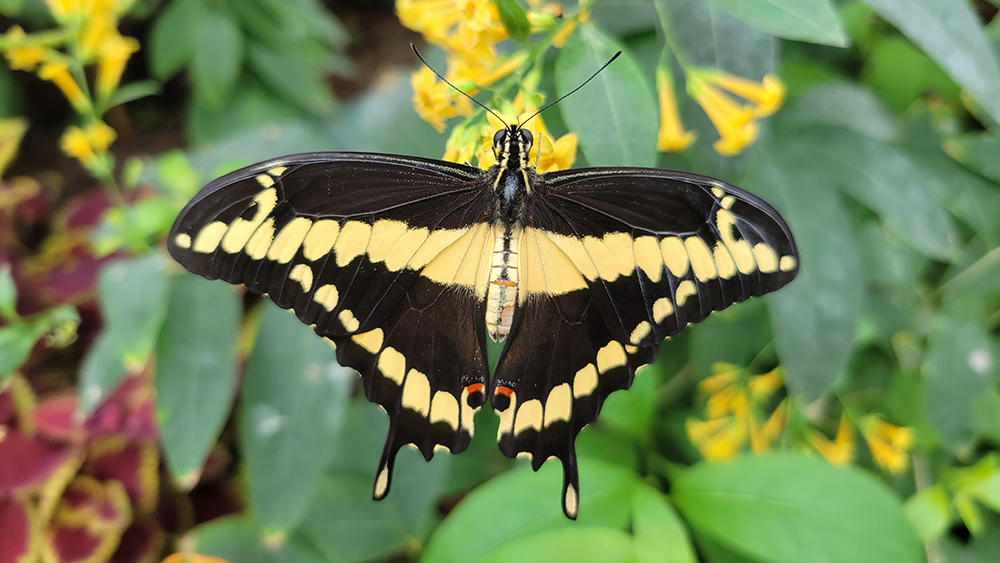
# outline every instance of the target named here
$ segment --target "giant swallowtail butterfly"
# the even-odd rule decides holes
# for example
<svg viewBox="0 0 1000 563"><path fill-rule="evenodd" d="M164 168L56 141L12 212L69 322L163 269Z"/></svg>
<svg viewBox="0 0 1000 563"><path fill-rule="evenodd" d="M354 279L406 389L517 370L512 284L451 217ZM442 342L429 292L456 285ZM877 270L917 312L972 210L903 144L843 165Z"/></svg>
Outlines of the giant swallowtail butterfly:
<svg viewBox="0 0 1000 563"><path fill-rule="evenodd" d="M496 132L492 143L498 162L487 170L449 162L407 156L344 152L321 152L284 156L247 167L210 182L181 212L169 234L168 252L188 270L210 279L221 279L267 295L335 345L338 362L359 371L367 398L385 408L391 422L374 483L375 500L389 493L394 458L401 447L413 443L428 461L439 446L457 454L466 449L474 433L473 414L488 401L499 416L499 449L509 457L527 454L535 471L552 455L564 465L562 508L570 519L578 514L579 486L574 440L583 427L596 420L604 400L614 391L629 388L637 371L655 360L660 343L719 309L781 288L796 276L799 259L790 230L779 214L763 200L726 182L687 172L640 168L596 168L537 173L528 158L533 135L519 125L510 125ZM491 378L485 350L487 337L506 342Z"/></svg>

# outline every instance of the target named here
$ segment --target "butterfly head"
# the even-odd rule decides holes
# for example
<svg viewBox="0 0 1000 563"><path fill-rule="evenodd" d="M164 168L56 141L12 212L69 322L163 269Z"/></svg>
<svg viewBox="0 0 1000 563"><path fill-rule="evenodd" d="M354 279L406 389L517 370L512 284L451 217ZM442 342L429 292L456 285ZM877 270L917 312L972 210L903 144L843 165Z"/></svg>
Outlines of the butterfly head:
<svg viewBox="0 0 1000 563"><path fill-rule="evenodd" d="M533 143L533 136L531 132L516 124L509 124L506 128L500 129L494 134L492 148L498 164L503 167L525 168L529 166L528 155Z"/></svg>

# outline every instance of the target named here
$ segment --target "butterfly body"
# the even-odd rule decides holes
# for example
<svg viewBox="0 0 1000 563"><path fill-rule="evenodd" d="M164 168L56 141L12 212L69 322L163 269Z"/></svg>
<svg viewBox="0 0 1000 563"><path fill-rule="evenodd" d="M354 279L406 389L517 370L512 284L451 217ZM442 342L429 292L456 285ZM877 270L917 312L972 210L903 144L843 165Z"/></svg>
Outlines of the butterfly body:
<svg viewBox="0 0 1000 563"><path fill-rule="evenodd" d="M458 454L468 446L474 433L473 414L488 401L501 418L497 441L505 456L528 455L535 470L550 457L558 458L564 467L563 510L572 519L578 514L579 490L574 442L579 430L596 419L605 398L615 390L628 389L637 371L654 360L661 342L718 309L782 287L796 276L799 258L790 231L778 213L759 198L725 182L686 172L638 168L598 168L537 173L529 161L531 134L514 124L494 136L496 164L485 171L464 165L406 156L337 152L291 155L245 168L211 182L182 210L167 240L170 253L189 270L208 278L243 284L289 309L337 347L338 361L360 372L367 398L385 408L391 424L375 480L374 498L387 495L395 456L401 446L412 443L428 460L439 447ZM485 352L486 336L506 343L492 378Z"/></svg>

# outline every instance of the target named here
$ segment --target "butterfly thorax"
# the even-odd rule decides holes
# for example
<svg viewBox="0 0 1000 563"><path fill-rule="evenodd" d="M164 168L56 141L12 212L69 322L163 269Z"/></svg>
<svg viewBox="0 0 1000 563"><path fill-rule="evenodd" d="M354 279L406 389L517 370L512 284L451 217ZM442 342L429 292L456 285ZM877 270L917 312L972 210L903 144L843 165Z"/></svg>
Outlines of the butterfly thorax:
<svg viewBox="0 0 1000 563"><path fill-rule="evenodd" d="M493 149L498 163L489 171L494 174L491 186L496 197L497 214L493 227L494 233L487 295L486 322L488 333L493 340L498 341L505 339L511 328L518 292L518 252L525 198L530 191L535 175L534 169L529 163L528 156L532 142L531 133L514 124L495 133Z"/></svg>

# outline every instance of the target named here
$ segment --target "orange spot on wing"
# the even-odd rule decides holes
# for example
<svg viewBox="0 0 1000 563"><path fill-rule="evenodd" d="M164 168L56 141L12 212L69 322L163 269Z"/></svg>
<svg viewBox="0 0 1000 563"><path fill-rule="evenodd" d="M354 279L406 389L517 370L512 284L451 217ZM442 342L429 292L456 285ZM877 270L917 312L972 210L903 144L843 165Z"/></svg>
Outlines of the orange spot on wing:
<svg viewBox="0 0 1000 563"><path fill-rule="evenodd" d="M478 392L482 392L485 386L481 383L473 383L475 384L467 385L466 389L470 395Z"/></svg>
<svg viewBox="0 0 1000 563"><path fill-rule="evenodd" d="M513 394L513 390L511 388L504 386L497 386L495 393L499 395L502 395L509 398Z"/></svg>

